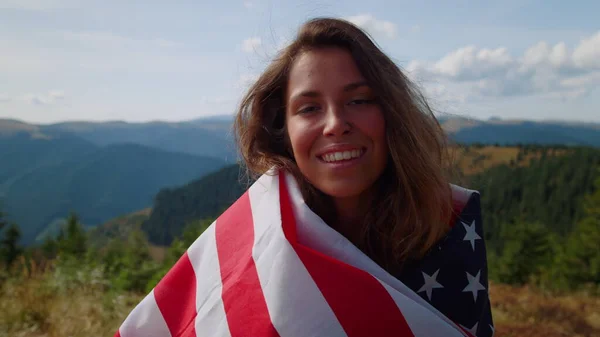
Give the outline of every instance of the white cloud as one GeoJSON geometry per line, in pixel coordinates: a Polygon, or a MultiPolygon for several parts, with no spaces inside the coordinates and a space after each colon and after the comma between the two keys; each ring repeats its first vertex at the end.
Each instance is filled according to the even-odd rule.
{"type": "Polygon", "coordinates": [[[245,8],[249,9],[254,7],[254,2],[250,1],[243,1],[243,4],[245,8]]]}
{"type": "Polygon", "coordinates": [[[378,19],[370,14],[359,14],[361,15],[350,16],[345,19],[373,34],[380,34],[392,39],[396,37],[397,33],[397,28],[395,24],[389,21],[378,19]]]}
{"type": "Polygon", "coordinates": [[[488,97],[542,95],[548,97],[558,97],[562,99],[574,99],[587,94],[591,89],[600,84],[600,31],[597,34],[582,40],[571,52],[564,41],[551,46],[543,41],[533,44],[519,57],[512,56],[507,48],[501,47],[494,49],[478,48],[474,46],[463,47],[447,54],[437,61],[431,62],[416,60],[410,62],[406,68],[411,77],[426,81],[431,80],[465,84],[471,95],[488,97]]]}
{"type": "Polygon", "coordinates": [[[544,41],[542,41],[527,49],[522,59],[522,70],[527,70],[531,68],[535,68],[541,66],[549,66],[557,68],[568,66],[570,61],[567,48],[564,42],[559,43],[552,47],[544,41]]]}
{"type": "Polygon", "coordinates": [[[65,95],[63,91],[57,90],[52,90],[44,94],[36,94],[30,93],[19,96],[17,100],[25,102],[34,105],[50,105],[55,104],[65,99],[65,95]]]}
{"type": "Polygon", "coordinates": [[[566,78],[561,80],[561,84],[565,87],[569,87],[573,88],[578,87],[585,87],[591,85],[595,83],[600,83],[600,72],[595,72],[587,74],[573,77],[566,78]]]}
{"type": "Polygon", "coordinates": [[[0,94],[0,103],[4,102],[8,102],[12,100],[11,99],[7,94],[1,93],[0,94]]]}
{"type": "Polygon", "coordinates": [[[600,31],[594,35],[586,39],[583,39],[580,43],[575,49],[573,53],[573,60],[575,64],[579,67],[586,68],[591,68],[600,69],[600,31]]]}
{"type": "Polygon", "coordinates": [[[421,32],[421,27],[418,25],[413,25],[410,30],[411,32],[416,34],[417,33],[421,32]]]}
{"type": "Polygon", "coordinates": [[[474,46],[468,46],[449,53],[433,65],[433,70],[437,73],[446,76],[466,80],[487,77],[495,73],[504,71],[512,62],[512,59],[505,48],[489,49],[478,49],[474,46]]]}
{"type": "Polygon", "coordinates": [[[436,84],[429,85],[424,88],[424,91],[429,100],[433,102],[437,102],[441,105],[446,106],[449,104],[462,104],[466,102],[469,98],[467,92],[462,92],[457,88],[447,84],[439,83],[434,83],[436,84]]]}
{"type": "Polygon", "coordinates": [[[258,49],[262,47],[262,41],[260,37],[252,37],[244,40],[242,44],[242,50],[247,53],[256,53],[258,49]]]}

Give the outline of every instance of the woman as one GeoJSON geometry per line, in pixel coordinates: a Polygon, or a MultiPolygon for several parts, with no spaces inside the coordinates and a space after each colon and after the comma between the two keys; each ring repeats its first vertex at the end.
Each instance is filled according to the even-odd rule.
{"type": "Polygon", "coordinates": [[[152,326],[152,331],[165,330],[164,335],[199,335],[207,328],[211,335],[285,336],[452,335],[492,336],[493,330],[487,287],[487,269],[477,194],[450,185],[445,171],[448,166],[444,133],[426,102],[402,72],[360,29],[345,21],[333,19],[313,19],[304,24],[295,39],[267,68],[243,99],[235,124],[235,131],[244,163],[251,173],[259,177],[258,182],[208,229],[147,299],[135,309],[119,331],[123,337],[141,335],[140,325],[152,326]],[[157,327],[149,323],[152,310],[160,312],[166,323],[157,327]],[[191,274],[196,276],[186,285],[184,279],[191,274]],[[219,273],[203,273],[211,268],[219,273]]]}

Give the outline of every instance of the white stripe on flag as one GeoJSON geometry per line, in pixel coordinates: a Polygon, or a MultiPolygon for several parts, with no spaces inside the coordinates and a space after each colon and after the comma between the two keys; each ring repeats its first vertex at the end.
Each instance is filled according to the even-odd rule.
{"type": "Polygon", "coordinates": [[[131,312],[119,328],[120,337],[170,337],[171,335],[166,323],[159,309],[154,296],[154,290],[152,290],[131,312]]]}
{"type": "Polygon", "coordinates": [[[378,279],[391,296],[402,313],[415,337],[463,337],[466,335],[457,326],[448,322],[406,296],[378,279]]]}
{"type": "Polygon", "coordinates": [[[228,337],[230,333],[224,308],[221,296],[222,292],[222,286],[219,262],[217,256],[216,239],[215,232],[216,224],[214,221],[193,244],[188,249],[188,256],[192,265],[196,278],[196,302],[197,314],[195,322],[195,331],[197,337],[219,336],[228,337]]]}
{"type": "Polygon", "coordinates": [[[264,175],[249,189],[249,193],[255,232],[253,255],[261,285],[273,325],[280,335],[288,337],[321,336],[339,337],[347,336],[342,327],[320,291],[284,234],[281,223],[281,217],[279,195],[279,185],[277,176],[264,175]]]}

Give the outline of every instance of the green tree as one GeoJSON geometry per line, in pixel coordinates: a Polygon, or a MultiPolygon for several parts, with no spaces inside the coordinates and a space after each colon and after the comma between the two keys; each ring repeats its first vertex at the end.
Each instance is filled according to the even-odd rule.
{"type": "Polygon", "coordinates": [[[151,215],[142,225],[142,229],[146,232],[151,243],[162,246],[169,246],[175,238],[179,237],[188,223],[195,220],[218,216],[245,192],[254,179],[250,177],[244,177],[245,169],[238,165],[231,165],[178,188],[174,189],[163,189],[156,195],[151,215]]]}
{"type": "MultiPolygon", "coordinates": [[[[528,165],[519,165],[512,168],[507,165],[499,165],[473,176],[469,177],[469,187],[479,190],[482,196],[483,221],[486,227],[486,239],[490,250],[496,250],[497,255],[501,255],[500,251],[504,245],[504,241],[500,239],[500,233],[506,222],[519,221],[525,223],[540,222],[551,232],[563,237],[567,237],[574,227],[584,216],[583,207],[581,200],[583,196],[593,191],[593,184],[595,177],[595,169],[600,163],[600,151],[596,149],[578,148],[571,148],[556,156],[549,155],[544,158],[532,159],[528,165]]],[[[532,158],[537,156],[530,145],[528,146],[532,158]]]]}
{"type": "Polygon", "coordinates": [[[5,218],[5,214],[0,210],[0,232],[2,232],[2,229],[8,224],[5,218]]]}
{"type": "Polygon", "coordinates": [[[126,241],[124,242],[118,239],[111,240],[103,259],[106,274],[111,280],[112,286],[117,289],[130,291],[143,292],[146,288],[148,281],[156,272],[159,266],[152,258],[148,241],[145,233],[141,229],[137,228],[130,232],[126,241]]]}
{"type": "Polygon", "coordinates": [[[18,243],[21,237],[21,233],[19,228],[16,224],[11,224],[6,230],[0,243],[0,249],[2,253],[2,257],[4,265],[6,270],[9,270],[19,255],[23,253],[23,249],[18,245],[18,243]]]}
{"type": "Polygon", "coordinates": [[[56,256],[58,252],[59,247],[58,246],[58,241],[50,236],[48,236],[48,238],[47,236],[42,244],[41,249],[41,250],[45,259],[54,259],[56,256]]]}
{"type": "Polygon", "coordinates": [[[147,282],[145,291],[147,292],[151,291],[181,257],[186,251],[198,238],[215,220],[214,218],[209,218],[202,220],[195,220],[188,223],[185,227],[181,236],[173,240],[167,251],[165,258],[161,265],[147,282]]]}
{"type": "Polygon", "coordinates": [[[566,243],[564,254],[559,257],[558,262],[559,273],[563,279],[563,284],[572,289],[577,288],[585,284],[600,285],[600,250],[598,246],[600,242],[600,169],[595,184],[595,192],[587,196],[584,201],[585,217],[578,223],[570,234],[566,243]]]}
{"type": "Polygon", "coordinates": [[[76,214],[72,212],[68,217],[65,228],[59,233],[58,242],[58,248],[59,254],[79,258],[83,257],[87,250],[87,239],[86,234],[76,214]]]}
{"type": "Polygon", "coordinates": [[[546,227],[538,223],[518,223],[516,224],[504,226],[503,240],[505,243],[501,254],[497,261],[497,275],[500,282],[511,284],[525,284],[538,277],[552,264],[556,246],[554,237],[548,231],[546,227]]]}

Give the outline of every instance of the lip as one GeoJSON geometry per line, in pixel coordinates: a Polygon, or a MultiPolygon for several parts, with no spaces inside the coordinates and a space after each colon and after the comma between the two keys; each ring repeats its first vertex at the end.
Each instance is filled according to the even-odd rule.
{"type": "Polygon", "coordinates": [[[324,155],[329,153],[338,152],[357,150],[359,150],[366,151],[366,147],[349,144],[333,144],[335,145],[330,145],[320,150],[316,155],[319,159],[324,155]]]}
{"type": "Polygon", "coordinates": [[[327,166],[328,168],[338,170],[347,169],[353,167],[363,160],[365,154],[367,150],[367,148],[363,146],[359,146],[347,144],[338,144],[334,145],[328,146],[326,148],[322,149],[316,157],[319,162],[327,166]],[[359,150],[362,152],[359,157],[341,161],[333,162],[328,162],[323,159],[322,156],[331,153],[336,152],[351,151],[353,150],[359,150]]]}

